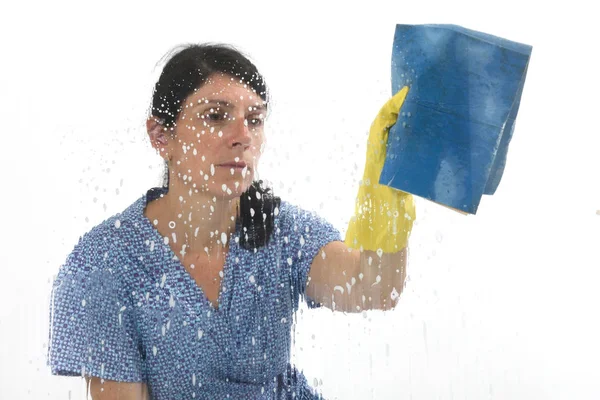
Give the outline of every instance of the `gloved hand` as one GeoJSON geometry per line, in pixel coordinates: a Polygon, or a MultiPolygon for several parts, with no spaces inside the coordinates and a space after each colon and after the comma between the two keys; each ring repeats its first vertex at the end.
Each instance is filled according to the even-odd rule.
{"type": "Polygon", "coordinates": [[[344,242],[349,248],[368,250],[387,253],[393,253],[401,251],[407,244],[416,215],[413,195],[392,188],[388,186],[378,184],[386,156],[387,143],[389,129],[396,123],[398,115],[408,92],[409,88],[405,86],[389,100],[384,104],[371,126],[367,146],[366,165],[356,201],[355,214],[350,221],[344,242]]]}

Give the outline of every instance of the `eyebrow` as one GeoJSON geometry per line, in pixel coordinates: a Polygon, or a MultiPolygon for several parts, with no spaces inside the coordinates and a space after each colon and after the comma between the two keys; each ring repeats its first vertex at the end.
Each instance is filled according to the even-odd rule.
{"type": "MultiPolygon", "coordinates": [[[[233,105],[229,102],[225,100],[215,99],[213,99],[206,101],[206,99],[202,99],[204,100],[197,101],[195,105],[193,106],[194,108],[198,106],[205,105],[211,105],[215,104],[226,107],[233,108],[234,108],[234,105],[233,105]]],[[[263,104],[258,104],[260,105],[254,105],[252,106],[255,110],[252,111],[257,111],[266,110],[266,106],[263,104]]]]}

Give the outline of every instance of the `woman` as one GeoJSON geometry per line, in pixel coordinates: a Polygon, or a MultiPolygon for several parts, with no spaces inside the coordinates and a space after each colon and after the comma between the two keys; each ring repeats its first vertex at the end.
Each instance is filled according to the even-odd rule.
{"type": "MultiPolygon", "coordinates": [[[[268,104],[266,85],[254,65],[244,56],[228,46],[191,45],[176,53],[165,66],[155,88],[147,129],[150,141],[166,162],[167,178],[162,188],[153,188],[122,212],[93,228],[82,237],[62,267],[54,283],[49,358],[52,374],[86,376],[93,399],[199,399],[320,398],[290,362],[292,319],[302,296],[311,308],[324,305],[333,309],[354,312],[370,308],[388,309],[392,278],[386,276],[383,284],[358,264],[366,260],[358,250],[349,250],[332,224],[276,197],[254,179],[265,141],[263,127],[268,104]]],[[[401,291],[404,270],[392,283],[401,291]]]]}

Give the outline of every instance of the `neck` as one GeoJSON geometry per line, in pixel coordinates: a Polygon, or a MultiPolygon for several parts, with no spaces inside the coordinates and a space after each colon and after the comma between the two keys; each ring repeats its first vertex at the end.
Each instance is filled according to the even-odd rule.
{"type": "Polygon", "coordinates": [[[239,198],[232,199],[219,197],[206,193],[190,191],[190,186],[181,186],[171,180],[168,193],[154,202],[158,223],[156,227],[163,236],[168,236],[170,242],[183,256],[187,253],[205,253],[209,255],[226,250],[229,244],[230,234],[234,232],[239,205],[239,198]],[[226,241],[221,240],[225,235],[226,241]]]}

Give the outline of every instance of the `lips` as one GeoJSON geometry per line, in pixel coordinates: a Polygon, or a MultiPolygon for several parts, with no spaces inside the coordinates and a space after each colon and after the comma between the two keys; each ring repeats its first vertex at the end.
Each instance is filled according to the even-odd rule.
{"type": "Polygon", "coordinates": [[[248,166],[247,165],[245,162],[230,162],[217,165],[217,166],[223,167],[234,168],[240,168],[242,169],[248,166]]]}

